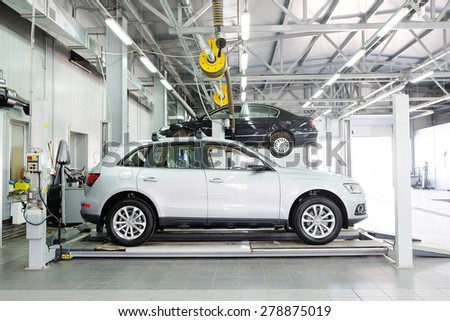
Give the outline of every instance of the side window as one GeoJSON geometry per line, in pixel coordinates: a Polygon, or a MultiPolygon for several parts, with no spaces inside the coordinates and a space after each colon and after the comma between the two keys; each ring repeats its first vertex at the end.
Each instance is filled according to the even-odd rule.
{"type": "Polygon", "coordinates": [[[206,158],[206,162],[205,167],[210,169],[243,170],[250,170],[254,167],[263,165],[262,161],[248,154],[237,146],[230,146],[216,145],[210,144],[206,145],[204,150],[206,158]]]}
{"type": "Polygon", "coordinates": [[[122,160],[121,165],[127,167],[144,167],[144,166],[147,156],[149,149],[147,145],[146,147],[139,148],[128,155],[122,160]]]}
{"type": "Polygon", "coordinates": [[[199,163],[196,159],[195,150],[194,144],[184,144],[169,144],[155,145],[152,150],[152,151],[148,160],[148,167],[169,168],[198,168],[200,167],[199,163]]]}
{"type": "Polygon", "coordinates": [[[278,117],[279,112],[277,109],[265,106],[250,106],[248,107],[249,111],[248,113],[250,118],[274,118],[278,117]]]}
{"type": "MultiPolygon", "coordinates": [[[[216,120],[229,119],[230,117],[230,116],[228,108],[222,110],[211,114],[211,119],[216,120]]],[[[239,116],[240,110],[241,110],[239,106],[235,106],[234,111],[237,117],[239,116]]]]}
{"type": "Polygon", "coordinates": [[[227,109],[224,109],[224,110],[216,112],[211,115],[211,119],[227,119],[229,118],[229,114],[227,109]]]}

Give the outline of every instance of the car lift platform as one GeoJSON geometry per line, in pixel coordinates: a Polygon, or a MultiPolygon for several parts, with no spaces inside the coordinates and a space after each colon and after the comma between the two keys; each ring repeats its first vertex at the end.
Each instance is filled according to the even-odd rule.
{"type": "Polygon", "coordinates": [[[201,230],[172,231],[168,230],[154,233],[152,241],[137,247],[125,247],[109,242],[104,234],[99,235],[95,233],[82,233],[66,242],[62,250],[64,259],[81,258],[115,258],[122,257],[131,258],[135,257],[162,258],[211,257],[286,257],[343,256],[385,256],[392,248],[392,242],[377,239],[365,231],[357,229],[343,230],[336,240],[325,245],[309,245],[301,242],[295,233],[282,230],[201,230]]]}

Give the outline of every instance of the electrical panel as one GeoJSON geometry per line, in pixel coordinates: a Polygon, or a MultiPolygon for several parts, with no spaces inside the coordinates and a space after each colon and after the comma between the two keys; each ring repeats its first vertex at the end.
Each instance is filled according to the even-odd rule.
{"type": "Polygon", "coordinates": [[[28,172],[35,173],[42,172],[42,155],[38,153],[28,153],[27,156],[27,160],[26,167],[28,172]]]}

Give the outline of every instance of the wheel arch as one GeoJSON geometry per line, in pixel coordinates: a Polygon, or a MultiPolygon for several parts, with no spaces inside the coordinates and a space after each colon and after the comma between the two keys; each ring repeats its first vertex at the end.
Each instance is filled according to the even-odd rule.
{"type": "Polygon", "coordinates": [[[291,140],[294,145],[295,141],[295,138],[292,132],[288,130],[283,128],[280,128],[272,132],[268,133],[267,138],[267,143],[270,143],[271,141],[271,136],[276,134],[279,133],[285,133],[290,136],[291,140]]]}
{"type": "Polygon", "coordinates": [[[155,217],[156,229],[159,227],[159,220],[158,213],[156,207],[152,201],[148,197],[143,194],[139,192],[133,191],[122,191],[110,197],[105,203],[102,208],[101,213],[100,219],[98,225],[102,226],[105,224],[107,215],[112,206],[116,203],[122,200],[127,199],[136,199],[140,200],[149,206],[153,212],[155,217]]]}
{"type": "Polygon", "coordinates": [[[348,213],[345,205],[339,196],[327,190],[319,189],[314,189],[316,190],[311,190],[304,193],[298,197],[292,205],[290,209],[289,216],[289,224],[292,228],[293,224],[292,220],[293,218],[295,209],[297,205],[307,198],[314,196],[322,196],[327,198],[334,202],[338,207],[341,212],[342,216],[342,228],[348,228],[348,213]]]}

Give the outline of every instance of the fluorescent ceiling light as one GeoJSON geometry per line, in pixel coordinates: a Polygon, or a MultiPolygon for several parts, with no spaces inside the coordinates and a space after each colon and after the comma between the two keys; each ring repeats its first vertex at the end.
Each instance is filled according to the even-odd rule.
{"type": "Polygon", "coordinates": [[[345,108],[344,109],[344,110],[349,109],[357,105],[357,102],[355,102],[351,104],[345,108]]]}
{"type": "Polygon", "coordinates": [[[448,100],[450,100],[450,95],[446,95],[437,99],[426,102],[422,104],[416,106],[410,109],[410,112],[416,111],[420,109],[425,108],[438,103],[448,100]]]}
{"type": "Polygon", "coordinates": [[[241,79],[241,87],[244,91],[246,89],[247,83],[247,78],[246,76],[242,76],[241,79]]]}
{"type": "Polygon", "coordinates": [[[321,89],[317,91],[312,97],[312,99],[316,99],[317,98],[321,95],[322,95],[323,91],[323,89],[321,89]]]}
{"type": "Polygon", "coordinates": [[[328,115],[331,111],[332,113],[332,109],[330,109],[332,108],[328,109],[324,112],[323,111],[322,115],[328,115]]]}
{"type": "Polygon", "coordinates": [[[341,116],[340,119],[345,118],[360,110],[361,110],[387,97],[404,89],[405,85],[406,84],[402,84],[396,87],[395,87],[389,91],[380,95],[356,108],[356,109],[350,111],[341,116]]]}
{"type": "Polygon", "coordinates": [[[403,84],[398,86],[383,94],[376,97],[372,100],[368,102],[367,102],[362,106],[367,107],[387,97],[392,95],[392,94],[396,93],[401,90],[404,89],[405,85],[403,84]]]}
{"type": "Polygon", "coordinates": [[[241,67],[242,71],[245,71],[247,69],[248,65],[248,53],[246,52],[242,52],[241,57],[241,67]]]}
{"type": "Polygon", "coordinates": [[[329,86],[333,84],[341,75],[338,73],[336,74],[335,74],[329,79],[325,85],[325,86],[329,86]]]}
{"type": "Polygon", "coordinates": [[[305,102],[302,106],[304,108],[309,107],[307,106],[311,105],[312,102],[310,101],[305,102]]]}
{"type": "Polygon", "coordinates": [[[245,102],[246,98],[246,92],[244,91],[242,92],[241,93],[241,101],[244,102],[245,102]]]}
{"type": "Polygon", "coordinates": [[[322,118],[322,116],[320,115],[314,118],[315,122],[316,121],[322,118]]]}
{"type": "Polygon", "coordinates": [[[105,18],[105,22],[108,26],[121,40],[121,41],[127,45],[131,45],[133,42],[131,38],[128,35],[121,27],[117,22],[116,20],[111,18],[107,18],[106,20],[105,18]]]}
{"type": "Polygon", "coordinates": [[[408,14],[410,10],[409,9],[404,7],[405,8],[400,9],[392,18],[388,20],[386,24],[378,31],[376,35],[379,37],[383,37],[385,35],[398,23],[408,14]]]}
{"type": "Polygon", "coordinates": [[[250,15],[248,12],[244,12],[241,16],[241,39],[245,41],[249,39],[250,23],[250,15]]]}
{"type": "Polygon", "coordinates": [[[366,50],[362,49],[360,49],[345,65],[346,67],[350,67],[354,65],[366,52],[366,50]]]}
{"type": "Polygon", "coordinates": [[[432,57],[427,61],[418,66],[411,71],[414,72],[420,69],[422,69],[426,66],[434,62],[437,63],[436,61],[439,59],[443,58],[445,56],[450,52],[446,51],[442,53],[435,57],[432,57]]]}
{"type": "Polygon", "coordinates": [[[155,73],[158,71],[156,67],[154,65],[149,59],[149,58],[145,56],[141,56],[140,59],[141,61],[144,65],[150,72],[155,73]]]}
{"type": "Polygon", "coordinates": [[[160,79],[161,83],[167,90],[172,91],[173,89],[172,85],[165,79],[160,79]]]}
{"type": "Polygon", "coordinates": [[[425,111],[415,116],[410,118],[411,120],[419,118],[433,114],[434,114],[434,111],[430,110],[429,111],[425,111]]]}
{"type": "Polygon", "coordinates": [[[365,96],[364,99],[366,99],[370,97],[387,88],[396,82],[398,80],[393,80],[395,81],[392,81],[376,90],[365,96]]]}
{"type": "Polygon", "coordinates": [[[434,71],[430,71],[428,72],[427,72],[411,80],[410,79],[410,83],[412,83],[413,84],[418,82],[433,75],[434,73],[434,71]]]}

